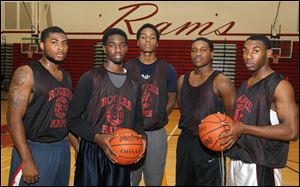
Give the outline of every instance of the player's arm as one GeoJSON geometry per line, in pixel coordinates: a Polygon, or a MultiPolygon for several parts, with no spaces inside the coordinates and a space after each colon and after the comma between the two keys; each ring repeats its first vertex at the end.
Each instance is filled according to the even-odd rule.
{"type": "Polygon", "coordinates": [[[182,75],[178,78],[177,85],[177,101],[179,109],[180,109],[180,103],[181,91],[184,79],[184,76],[186,75],[182,75]]]}
{"type": "Polygon", "coordinates": [[[264,138],[276,140],[289,141],[294,141],[298,139],[299,123],[299,111],[296,103],[294,98],[294,92],[293,88],[289,82],[283,79],[278,85],[275,91],[274,96],[275,110],[279,119],[280,124],[276,125],[260,126],[256,126],[242,125],[242,134],[248,134],[264,138]]]}
{"type": "Polygon", "coordinates": [[[222,100],[224,104],[225,108],[226,115],[227,115],[230,117],[232,117],[233,113],[234,100],[235,100],[236,93],[235,88],[233,84],[229,78],[222,74],[219,74],[214,81],[214,91],[222,100]]]}
{"type": "Polygon", "coordinates": [[[114,154],[110,146],[109,141],[112,135],[108,134],[100,134],[100,130],[98,127],[94,127],[90,126],[86,120],[82,118],[82,116],[86,110],[91,97],[92,97],[93,86],[92,73],[88,72],[82,75],[78,83],[71,102],[69,108],[67,117],[68,119],[68,127],[70,131],[76,135],[85,139],[93,142],[99,145],[104,151],[108,157],[110,159],[113,161],[111,154],[114,154]]]}
{"type": "Polygon", "coordinates": [[[8,128],[15,146],[20,156],[21,160],[23,179],[25,183],[34,183],[38,180],[39,176],[39,172],[37,167],[34,162],[29,148],[27,144],[25,131],[22,120],[24,116],[30,101],[34,84],[33,75],[32,71],[29,66],[22,66],[17,69],[14,73],[11,84],[10,83],[8,105],[7,116],[8,128]]]}
{"type": "MultiPolygon", "coordinates": [[[[294,141],[298,139],[299,127],[299,110],[297,105],[294,99],[294,92],[293,88],[289,82],[283,79],[278,85],[275,91],[274,96],[275,112],[276,110],[280,123],[280,124],[275,125],[253,126],[247,125],[240,123],[233,123],[227,139],[224,143],[224,149],[227,149],[231,147],[242,134],[247,134],[268,139],[286,141],[294,141]]],[[[223,136],[226,137],[226,135],[223,136]]]]}
{"type": "Polygon", "coordinates": [[[173,110],[175,106],[176,102],[176,92],[168,92],[168,98],[166,107],[167,115],[169,115],[173,110]]]}
{"type": "Polygon", "coordinates": [[[173,110],[176,104],[176,95],[177,79],[177,75],[175,70],[173,66],[169,64],[168,68],[167,79],[168,83],[167,84],[167,91],[168,89],[167,98],[166,110],[168,116],[173,110]]]}
{"type": "Polygon", "coordinates": [[[73,134],[70,132],[68,134],[68,140],[74,149],[76,154],[77,154],[77,153],[79,150],[79,138],[78,138],[73,134]]]}

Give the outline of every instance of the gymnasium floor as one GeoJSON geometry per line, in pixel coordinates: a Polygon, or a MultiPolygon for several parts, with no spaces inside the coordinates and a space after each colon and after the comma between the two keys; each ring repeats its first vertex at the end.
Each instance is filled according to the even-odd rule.
{"type": "MultiPolygon", "coordinates": [[[[166,167],[165,172],[166,174],[162,185],[175,186],[176,149],[177,141],[180,130],[176,127],[179,119],[179,111],[175,109],[170,116],[168,125],[165,127],[167,131],[168,137],[168,151],[166,167]]],[[[7,97],[7,93],[1,91],[1,186],[7,186],[8,182],[8,178],[10,165],[11,149],[11,144],[7,130],[3,125],[6,124],[6,117],[7,97]]],[[[299,140],[295,142],[291,142],[290,147],[287,165],[282,171],[283,179],[283,186],[299,186],[299,140]]],[[[71,151],[72,156],[71,163],[71,174],[69,186],[73,186],[74,170],[74,152],[72,148],[71,151]]],[[[144,185],[142,181],[140,185],[144,185]]],[[[228,164],[228,158],[227,160],[227,166],[228,164]]]]}

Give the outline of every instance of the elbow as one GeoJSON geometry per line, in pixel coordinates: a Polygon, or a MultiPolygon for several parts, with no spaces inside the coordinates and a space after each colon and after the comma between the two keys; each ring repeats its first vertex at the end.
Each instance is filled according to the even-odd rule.
{"type": "Polygon", "coordinates": [[[298,129],[291,129],[291,131],[289,133],[288,140],[291,141],[297,141],[299,137],[299,133],[298,129]]]}
{"type": "Polygon", "coordinates": [[[290,141],[297,141],[299,137],[299,134],[297,133],[292,133],[290,136],[290,141]]]}

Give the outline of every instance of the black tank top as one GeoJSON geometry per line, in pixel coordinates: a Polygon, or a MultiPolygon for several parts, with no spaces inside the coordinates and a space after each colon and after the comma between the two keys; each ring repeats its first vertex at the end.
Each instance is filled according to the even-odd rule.
{"type": "Polygon", "coordinates": [[[215,78],[220,72],[215,70],[208,78],[204,83],[197,87],[190,86],[189,79],[190,73],[185,74],[185,75],[181,91],[180,102],[181,114],[179,123],[179,127],[185,133],[198,136],[198,130],[201,120],[210,114],[219,112],[224,113],[224,105],[222,101],[215,94],[213,88],[213,82],[215,78]]]}
{"type": "MultiPolygon", "coordinates": [[[[284,79],[283,75],[274,72],[268,76],[255,84],[248,88],[247,85],[247,81],[244,81],[237,93],[236,102],[235,100],[234,118],[236,121],[240,121],[248,125],[272,125],[270,119],[270,111],[272,102],[274,95],[275,90],[279,82],[284,79]]],[[[283,141],[270,140],[249,135],[242,135],[237,142],[226,154],[227,155],[234,159],[240,160],[246,163],[256,163],[256,164],[274,168],[278,168],[285,167],[287,159],[288,154],[289,142],[283,141]]]]}
{"type": "Polygon", "coordinates": [[[167,90],[167,71],[168,63],[157,59],[156,64],[154,74],[147,80],[142,79],[139,67],[136,63],[136,61],[131,61],[126,64],[126,67],[129,72],[135,79],[139,80],[139,84],[141,85],[142,97],[142,110],[144,118],[144,131],[151,131],[159,129],[165,126],[168,122],[168,116],[166,111],[166,107],[168,95],[167,90]]]}
{"type": "Polygon", "coordinates": [[[46,143],[58,141],[66,137],[68,132],[67,125],[67,121],[66,117],[70,101],[72,97],[72,89],[71,78],[69,74],[61,68],[60,69],[63,74],[63,79],[61,82],[56,79],[39,61],[36,61],[28,63],[33,72],[34,83],[33,92],[33,97],[28,107],[25,115],[23,119],[23,122],[25,129],[27,139],[33,141],[46,143]]]}
{"type": "Polygon", "coordinates": [[[105,134],[109,134],[113,133],[116,129],[120,127],[124,127],[132,129],[141,134],[143,134],[143,130],[141,112],[139,105],[140,105],[138,97],[140,94],[138,83],[130,78],[130,76],[127,76],[125,81],[120,88],[115,87],[110,78],[107,71],[104,67],[101,67],[91,70],[93,85],[93,89],[90,100],[87,107],[84,117],[88,124],[98,132],[105,134]]]}

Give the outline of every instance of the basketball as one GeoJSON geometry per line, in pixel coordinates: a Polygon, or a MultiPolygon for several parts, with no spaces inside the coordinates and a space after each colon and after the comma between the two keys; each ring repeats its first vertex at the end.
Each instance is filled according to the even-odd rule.
{"type": "Polygon", "coordinates": [[[113,151],[114,151],[119,155],[117,156],[113,155],[113,157],[117,162],[117,164],[122,165],[128,165],[132,164],[138,159],[141,154],[143,150],[143,142],[141,137],[134,131],[130,129],[126,128],[119,128],[113,133],[118,136],[111,137],[110,144],[111,146],[113,151]]]}
{"type": "Polygon", "coordinates": [[[202,120],[199,126],[199,136],[200,138],[202,143],[208,148],[214,151],[220,151],[223,149],[218,145],[219,141],[218,138],[221,134],[226,133],[230,130],[230,125],[228,124],[223,124],[225,123],[232,122],[232,119],[225,115],[220,113],[216,113],[207,116],[202,120]]]}

